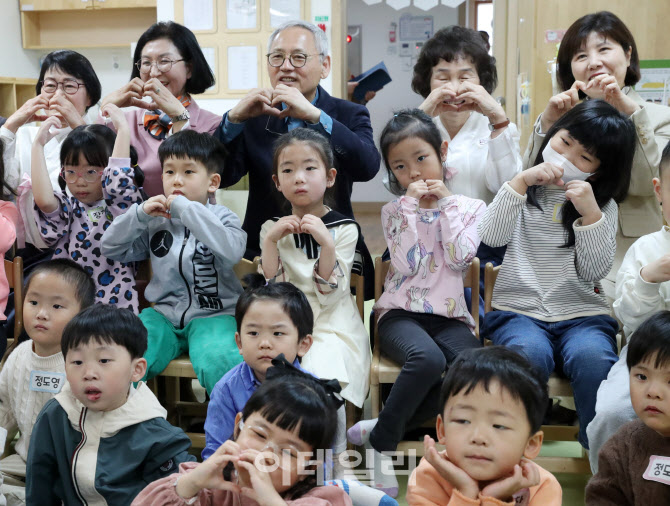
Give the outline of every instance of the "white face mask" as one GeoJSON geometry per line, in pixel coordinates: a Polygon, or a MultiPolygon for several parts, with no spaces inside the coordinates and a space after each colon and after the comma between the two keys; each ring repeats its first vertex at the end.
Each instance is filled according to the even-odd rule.
{"type": "Polygon", "coordinates": [[[567,184],[570,181],[576,180],[585,181],[591,174],[580,170],[562,155],[555,151],[551,146],[549,141],[542,153],[543,159],[545,161],[553,164],[562,168],[564,172],[562,178],[563,182],[567,184]]]}

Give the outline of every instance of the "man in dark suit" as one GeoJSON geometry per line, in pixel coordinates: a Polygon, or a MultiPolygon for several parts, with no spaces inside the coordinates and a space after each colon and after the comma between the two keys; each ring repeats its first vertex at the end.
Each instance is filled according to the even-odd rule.
{"type": "Polygon", "coordinates": [[[267,61],[272,88],[253,89],[232,109],[226,113],[214,135],[225,144],[230,153],[222,174],[221,187],[229,187],[249,173],[249,198],[243,227],[248,235],[246,257],[251,258],[260,254],[259,235],[262,224],[268,219],[283,214],[277,197],[278,193],[272,180],[272,145],[281,134],[298,127],[307,127],[317,131],[329,138],[334,152],[337,176],[334,188],[334,209],[349,217],[354,217],[350,199],[353,183],[372,179],[380,168],[380,156],[375,146],[368,110],[363,106],[332,97],[318,83],[329,75],[331,63],[325,33],[314,25],[301,21],[284,23],[270,36],[267,61]]]}

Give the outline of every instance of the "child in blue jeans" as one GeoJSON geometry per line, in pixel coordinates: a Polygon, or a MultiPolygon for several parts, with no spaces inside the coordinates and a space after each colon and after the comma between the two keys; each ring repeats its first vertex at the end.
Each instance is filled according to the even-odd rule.
{"type": "Polygon", "coordinates": [[[493,311],[487,314],[480,334],[499,345],[518,347],[541,372],[547,381],[557,363],[572,383],[580,428],[578,441],[587,449],[588,445],[585,429],[593,417],[598,386],[616,361],[616,334],[619,326],[612,317],[600,281],[611,269],[616,248],[617,204],[625,198],[630,183],[635,134],[633,123],[604,101],[590,100],[580,104],[563,115],[548,132],[535,166],[518,174],[501,188],[478,227],[482,241],[493,247],[507,245],[507,252],[493,292],[493,311]]]}

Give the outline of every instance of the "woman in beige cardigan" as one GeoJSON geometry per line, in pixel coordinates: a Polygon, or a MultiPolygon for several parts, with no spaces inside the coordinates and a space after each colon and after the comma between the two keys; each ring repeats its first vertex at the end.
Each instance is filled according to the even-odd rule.
{"type": "Polygon", "coordinates": [[[608,297],[613,298],[616,274],[629,247],[639,237],[659,230],[663,223],[661,212],[653,192],[652,178],[657,177],[661,153],[670,138],[670,108],[644,101],[631,87],[640,80],[639,58],[634,38],[624,23],[611,12],[603,11],[581,17],[570,26],[562,39],[557,58],[557,77],[559,85],[564,91],[552,97],[543,112],[536,121],[524,158],[524,169],[536,165],[544,135],[557,119],[574,106],[583,98],[603,98],[633,121],[636,128],[637,140],[628,197],[619,205],[619,226],[617,236],[617,249],[613,268],[602,284],[608,297]]]}

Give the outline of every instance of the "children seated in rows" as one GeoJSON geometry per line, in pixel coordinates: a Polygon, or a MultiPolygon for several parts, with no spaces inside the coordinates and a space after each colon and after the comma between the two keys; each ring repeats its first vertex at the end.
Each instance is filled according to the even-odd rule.
{"type": "Polygon", "coordinates": [[[341,488],[330,486],[318,486],[317,466],[323,458],[324,452],[331,447],[337,430],[336,411],[342,402],[337,393],[340,389],[339,384],[325,383],[311,376],[292,369],[273,367],[268,372],[267,380],[251,395],[242,412],[236,414],[233,437],[220,446],[217,451],[201,464],[185,464],[181,466],[178,478],[168,477],[150,484],[133,502],[133,506],[163,506],[167,504],[187,504],[196,502],[213,506],[225,506],[241,504],[285,504],[297,506],[351,506],[351,500],[341,488]]]}
{"type": "Polygon", "coordinates": [[[590,100],[579,104],[563,115],[548,132],[534,167],[523,171],[503,185],[478,226],[482,241],[493,247],[507,245],[507,251],[494,288],[492,304],[495,310],[486,314],[480,335],[496,344],[521,347],[531,363],[540,368],[545,384],[556,367],[567,376],[572,385],[579,422],[579,441],[584,448],[589,448],[585,429],[594,415],[597,388],[617,359],[617,342],[618,323],[610,315],[610,309],[602,289],[601,279],[610,271],[615,254],[617,223],[617,203],[625,198],[629,186],[636,131],[631,121],[603,100],[590,100]]]}
{"type": "Polygon", "coordinates": [[[598,456],[598,471],[589,482],[586,488],[586,505],[591,506],[640,506],[670,504],[670,403],[670,311],[664,310],[655,314],[640,325],[630,339],[626,356],[630,385],[630,398],[635,414],[640,418],[624,425],[602,447],[598,456]]]}
{"type": "MultiPolygon", "coordinates": [[[[641,237],[628,249],[616,278],[616,299],[613,305],[615,315],[623,325],[624,335],[630,337],[638,328],[642,322],[658,311],[670,309],[670,230],[664,225],[659,231],[641,237]]],[[[618,360],[612,367],[606,380],[602,382],[598,390],[595,411],[595,416],[587,428],[590,449],[589,457],[593,473],[598,472],[598,453],[603,444],[626,423],[636,418],[631,402],[629,386],[629,372],[626,362],[627,346],[623,346],[618,360]]],[[[651,181],[657,199],[661,205],[665,221],[670,223],[670,144],[664,148],[659,168],[659,176],[651,181]]]]}
{"type": "Polygon", "coordinates": [[[408,485],[407,501],[410,506],[479,505],[499,505],[560,506],[562,502],[562,490],[555,477],[532,461],[539,453],[544,436],[540,428],[548,401],[547,386],[541,375],[524,357],[509,349],[494,346],[478,350],[468,350],[461,353],[451,366],[443,383],[440,398],[441,413],[438,417],[436,425],[438,440],[446,449],[438,453],[433,439],[426,435],[424,441],[425,456],[411,476],[408,485]]]}
{"type": "Polygon", "coordinates": [[[403,367],[392,388],[378,419],[361,421],[348,431],[349,440],[356,444],[363,444],[369,440],[373,448],[374,485],[394,498],[398,492],[398,484],[394,474],[382,471],[391,467],[392,457],[381,452],[394,451],[408,428],[416,427],[438,413],[437,401],[442,374],[461,351],[482,346],[474,335],[474,322],[464,300],[463,277],[477,251],[480,242],[476,227],[486,207],[483,201],[451,193],[444,183],[447,147],[431,118],[418,109],[397,112],[382,132],[380,143],[391,189],[399,197],[382,208],[382,222],[391,260],[382,295],[374,307],[379,319],[379,340],[382,351],[403,367]]]}
{"type": "Polygon", "coordinates": [[[188,452],[191,442],[181,429],[175,428],[165,420],[166,412],[149,388],[142,382],[135,389],[131,382],[137,382],[145,375],[146,361],[142,356],[147,347],[147,332],[139,318],[129,311],[109,305],[97,304],[83,311],[70,321],[64,330],[61,345],[68,382],[56,397],[47,402],[35,423],[28,455],[26,491],[27,504],[129,504],[147,483],[176,472],[180,463],[195,460],[188,452]]]}
{"type": "Polygon", "coordinates": [[[30,339],[20,343],[9,356],[0,373],[0,426],[11,433],[18,427],[19,437],[15,445],[16,454],[10,455],[0,461],[0,467],[4,480],[3,493],[16,503],[22,503],[25,497],[26,465],[34,423],[46,402],[60,392],[65,382],[64,356],[61,352],[61,341],[63,330],[70,320],[82,310],[95,302],[95,286],[91,278],[80,266],[68,259],[56,259],[37,265],[26,281],[23,317],[25,331],[30,339]]]}
{"type": "Polygon", "coordinates": [[[130,262],[151,259],[153,275],[145,291],[146,298],[155,305],[140,312],[140,318],[148,331],[148,347],[145,357],[148,363],[146,379],[150,379],[162,372],[170,361],[188,351],[195,372],[201,384],[210,393],[219,379],[240,361],[234,338],[236,329],[234,307],[243,289],[232,268],[240,261],[245,250],[246,236],[236,215],[226,207],[208,203],[209,195],[218,189],[225,152],[223,146],[210,135],[189,130],[174,135],[161,144],[158,152],[162,164],[164,195],[155,195],[142,204],[135,204],[108,229],[102,239],[102,254],[119,261],[130,262]]]}
{"type": "Polygon", "coordinates": [[[33,216],[23,216],[24,222],[36,220],[42,238],[47,245],[54,247],[53,258],[69,258],[83,266],[96,283],[96,297],[99,302],[114,304],[137,312],[139,308],[138,296],[135,287],[135,267],[127,261],[114,261],[101,252],[100,245],[101,238],[113,220],[123,214],[132,204],[144,200],[140,190],[141,182],[135,182],[136,175],[141,177],[132,160],[128,125],[122,112],[112,104],[102,110],[117,125],[118,135],[102,125],[85,125],[77,127],[68,134],[61,147],[60,156],[62,171],[60,175],[61,191],[54,191],[49,176],[44,148],[62,121],[56,116],[51,116],[42,123],[33,142],[31,161],[32,186],[35,205],[33,216]]]}

